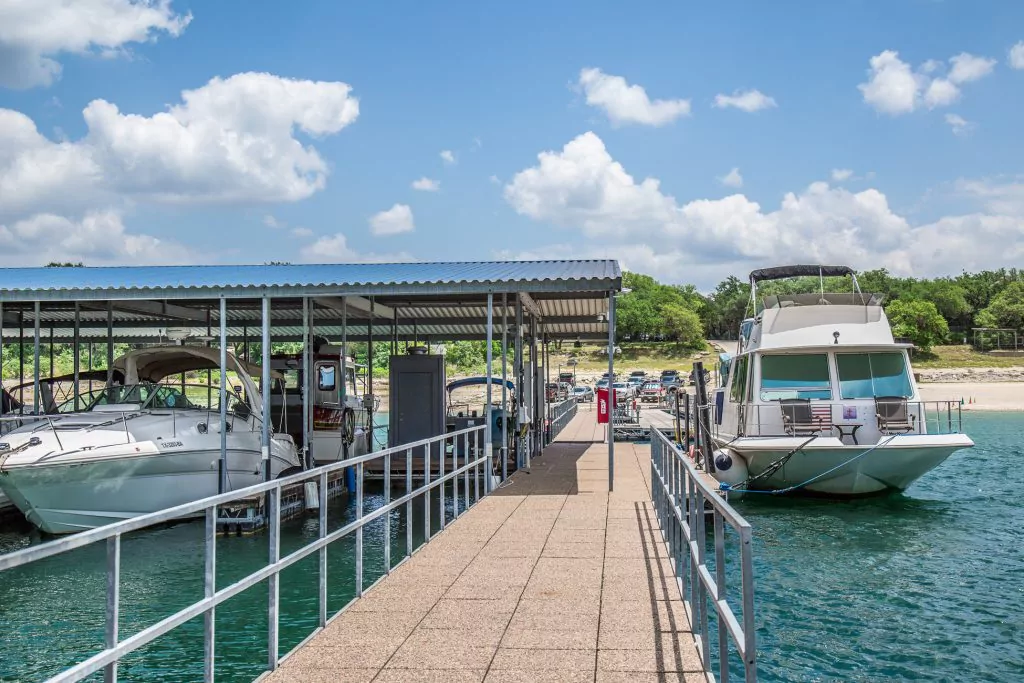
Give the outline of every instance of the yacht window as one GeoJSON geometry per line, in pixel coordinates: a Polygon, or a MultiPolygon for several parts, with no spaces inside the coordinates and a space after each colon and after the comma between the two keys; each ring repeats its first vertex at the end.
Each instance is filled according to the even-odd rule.
{"type": "Polygon", "coordinates": [[[797,354],[793,355],[766,355],[761,358],[761,387],[760,396],[763,401],[793,399],[831,399],[830,377],[827,354],[797,354]]]}
{"type": "Polygon", "coordinates": [[[906,364],[902,353],[896,352],[863,354],[837,354],[836,358],[842,399],[871,398],[881,396],[911,397],[912,389],[906,364]]]}
{"type": "Polygon", "coordinates": [[[317,367],[317,373],[318,389],[321,391],[336,391],[336,368],[332,365],[322,365],[317,367]]]}

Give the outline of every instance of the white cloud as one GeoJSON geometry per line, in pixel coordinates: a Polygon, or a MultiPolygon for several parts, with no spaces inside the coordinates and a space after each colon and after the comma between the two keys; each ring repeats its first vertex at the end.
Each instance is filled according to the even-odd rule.
{"type": "Polygon", "coordinates": [[[440,156],[444,163],[448,165],[456,164],[456,158],[454,154],[451,150],[443,150],[440,152],[440,156]]]}
{"type": "Polygon", "coordinates": [[[412,182],[412,188],[417,190],[424,191],[435,192],[440,189],[440,182],[426,177],[423,177],[412,182]]]}
{"type": "MultiPolygon", "coordinates": [[[[541,152],[536,165],[517,173],[505,189],[506,199],[518,213],[586,235],[586,247],[570,253],[604,254],[626,261],[670,281],[688,280],[711,286],[729,272],[792,261],[795,253],[810,262],[840,262],[860,268],[887,267],[899,274],[935,275],[959,272],[964,268],[1019,264],[1024,247],[1024,216],[974,214],[948,217],[919,226],[892,210],[884,193],[872,188],[856,193],[821,182],[785,195],[777,209],[767,210],[741,193],[714,200],[696,199],[683,204],[661,191],[658,179],[635,180],[609,153],[598,136],[588,132],[569,142],[561,151],[541,152]],[[964,228],[998,239],[982,244],[957,229],[964,228]]],[[[988,187],[989,201],[1008,201],[1014,191],[988,187]]],[[[541,254],[557,254],[557,246],[531,252],[541,254]]]]}
{"type": "Polygon", "coordinates": [[[755,112],[764,109],[777,107],[775,99],[762,93],[757,89],[745,91],[736,91],[731,95],[719,94],[715,96],[714,107],[725,108],[732,107],[737,108],[746,112],[755,112]]]}
{"type": "Polygon", "coordinates": [[[895,115],[912,112],[916,107],[922,83],[922,77],[914,74],[909,64],[900,60],[897,51],[886,50],[870,59],[869,81],[858,86],[863,95],[864,101],[880,112],[895,115]]]}
{"type": "Polygon", "coordinates": [[[743,185],[743,179],[738,168],[732,168],[728,174],[718,179],[721,184],[727,187],[734,188],[741,188],[743,185]]]}
{"type": "Polygon", "coordinates": [[[964,135],[970,132],[974,128],[974,124],[955,114],[945,114],[945,122],[950,125],[953,133],[957,135],[964,135]]]}
{"type": "Polygon", "coordinates": [[[32,120],[19,112],[0,108],[0,195],[15,198],[0,205],[0,217],[15,212],[24,215],[37,210],[50,212],[78,204],[83,209],[124,199],[171,203],[256,202],[297,201],[324,187],[329,167],[313,146],[303,144],[295,136],[296,128],[313,137],[337,133],[358,117],[358,101],[350,95],[351,87],[343,83],[294,80],[261,73],[242,73],[226,79],[215,78],[201,88],[182,92],[182,102],[151,116],[122,113],[117,106],[104,100],[92,100],[82,112],[88,132],[78,141],[53,142],[40,134],[32,120]]]}
{"type": "Polygon", "coordinates": [[[1024,41],[1020,41],[1013,46],[1009,51],[1008,56],[1008,63],[1013,69],[1024,70],[1024,41]]]}
{"type": "Polygon", "coordinates": [[[263,218],[263,224],[267,227],[275,229],[283,228],[285,224],[277,219],[274,215],[270,214],[266,214],[263,218]]]}
{"type": "Polygon", "coordinates": [[[499,185],[501,184],[501,180],[497,176],[492,174],[493,175],[489,176],[489,180],[492,184],[499,185]]]}
{"type": "Polygon", "coordinates": [[[854,173],[852,169],[832,169],[831,174],[832,180],[836,182],[844,182],[852,178],[854,173]]]}
{"type": "Polygon", "coordinates": [[[957,84],[962,84],[978,80],[992,73],[998,60],[975,56],[965,52],[953,57],[949,60],[952,66],[948,75],[949,80],[957,84]]]}
{"type": "Polygon", "coordinates": [[[956,184],[956,188],[959,193],[980,203],[985,210],[993,214],[1002,214],[1024,218],[1024,178],[1019,177],[1011,181],[989,179],[973,180],[960,179],[956,184]]]}
{"type": "Polygon", "coordinates": [[[295,227],[290,230],[290,234],[294,237],[300,239],[307,239],[313,236],[314,234],[312,230],[308,228],[302,227],[295,227]]]}
{"type": "Polygon", "coordinates": [[[930,82],[924,94],[924,100],[929,108],[933,108],[947,106],[956,102],[960,97],[960,89],[951,81],[946,79],[938,78],[930,82]]]}
{"type": "Polygon", "coordinates": [[[583,68],[579,74],[578,85],[585,94],[587,104],[603,110],[613,125],[641,124],[655,126],[664,125],[690,113],[691,109],[690,101],[685,99],[659,100],[651,101],[642,85],[629,85],[623,77],[606,74],[596,68],[583,68]]]}
{"type": "Polygon", "coordinates": [[[41,213],[5,224],[0,221],[0,265],[9,266],[43,265],[52,261],[84,262],[91,266],[106,265],[129,265],[183,264],[195,262],[196,255],[180,244],[143,234],[130,233],[126,229],[118,211],[89,211],[79,221],[53,214],[41,213]]]}
{"type": "Polygon", "coordinates": [[[172,9],[170,0],[42,0],[20,1],[0,2],[0,86],[23,88],[48,85],[61,75],[61,64],[54,58],[63,53],[77,54],[94,53],[105,56],[120,54],[128,44],[156,40],[161,33],[177,38],[191,21],[191,14],[178,14],[172,9]]]}
{"type": "Polygon", "coordinates": [[[377,213],[369,219],[372,234],[379,236],[385,236],[399,234],[413,231],[415,226],[411,208],[407,205],[397,203],[388,210],[377,213]]]}
{"type": "Polygon", "coordinates": [[[943,63],[936,60],[927,60],[914,72],[911,65],[901,60],[897,51],[887,50],[871,58],[868,82],[859,85],[865,102],[881,113],[899,115],[913,112],[923,104],[930,108],[949,106],[961,99],[961,85],[978,80],[992,73],[996,60],[967,53],[961,53],[949,59],[950,68],[945,76],[931,76],[943,67],[943,63]]]}
{"type": "Polygon", "coordinates": [[[410,262],[417,260],[405,252],[389,254],[365,253],[360,252],[350,247],[346,237],[342,232],[331,235],[321,237],[313,243],[303,247],[300,251],[301,258],[306,262],[314,263],[343,262],[391,263],[410,262]]]}

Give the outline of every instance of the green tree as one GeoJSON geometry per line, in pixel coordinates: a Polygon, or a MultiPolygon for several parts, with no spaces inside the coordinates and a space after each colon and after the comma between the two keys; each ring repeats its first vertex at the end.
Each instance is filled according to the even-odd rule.
{"type": "Polygon", "coordinates": [[[949,331],[948,324],[939,312],[934,303],[929,301],[910,299],[898,299],[889,303],[886,309],[892,328],[894,336],[908,339],[918,347],[927,352],[931,347],[944,341],[949,331]]]}
{"type": "Polygon", "coordinates": [[[673,340],[692,348],[702,348],[704,341],[704,331],[700,317],[695,311],[678,304],[669,304],[662,308],[662,317],[668,334],[673,340]]]}
{"type": "Polygon", "coordinates": [[[1010,328],[1018,330],[1024,329],[1024,282],[1014,281],[1009,284],[997,295],[992,299],[990,304],[978,313],[976,322],[979,327],[989,327],[1010,328]]]}

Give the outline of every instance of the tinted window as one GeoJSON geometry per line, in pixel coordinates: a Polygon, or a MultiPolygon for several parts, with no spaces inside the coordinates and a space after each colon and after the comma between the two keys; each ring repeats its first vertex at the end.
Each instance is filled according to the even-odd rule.
{"type": "Polygon", "coordinates": [[[881,396],[911,397],[912,393],[911,385],[903,353],[887,352],[867,354],[837,354],[836,359],[839,376],[842,399],[870,398],[881,396]]]}
{"type": "Polygon", "coordinates": [[[827,354],[796,354],[794,355],[766,355],[761,358],[761,387],[760,396],[762,400],[774,400],[799,398],[810,399],[831,399],[830,377],[827,354]]]}
{"type": "Polygon", "coordinates": [[[734,403],[740,403],[745,400],[746,394],[747,369],[749,360],[749,356],[744,355],[737,359],[735,369],[731,391],[731,398],[734,403]]]}

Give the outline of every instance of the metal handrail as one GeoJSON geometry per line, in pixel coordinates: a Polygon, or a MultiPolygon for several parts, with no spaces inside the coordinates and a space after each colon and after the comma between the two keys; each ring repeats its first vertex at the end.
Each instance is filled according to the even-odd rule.
{"type": "MultiPolygon", "coordinates": [[[[214,681],[214,611],[216,606],[264,580],[269,580],[268,623],[268,670],[275,670],[283,658],[278,656],[279,572],[319,551],[319,625],[314,634],[364,595],[362,528],[383,516],[386,538],[390,538],[390,512],[404,505],[407,515],[406,554],[400,564],[412,556],[412,502],[420,496],[424,496],[426,542],[432,538],[429,492],[440,486],[440,529],[445,528],[445,490],[451,481],[456,519],[481,498],[479,480],[483,476],[483,496],[491,493],[491,473],[483,442],[485,426],[477,426],[355,457],[282,478],[107,525],[0,556],[0,573],[102,541],[107,541],[106,649],[49,679],[53,682],[80,681],[103,669],[105,681],[116,681],[118,660],[194,618],[204,614],[204,681],[214,681]],[[123,640],[118,638],[121,539],[124,534],[201,513],[205,516],[205,597],[123,640]],[[269,522],[269,564],[224,588],[216,589],[216,511],[219,505],[266,493],[269,522]],[[313,479],[319,481],[319,538],[282,558],[280,554],[281,498],[283,489],[313,479]],[[331,618],[327,617],[327,545],[353,533],[356,537],[356,596],[331,618]],[[328,475],[350,468],[356,471],[356,499],[357,519],[330,533],[326,533],[326,516],[328,475]],[[372,512],[363,515],[364,479],[365,464],[384,460],[385,504],[372,512]],[[391,457],[405,454],[406,492],[401,497],[391,498],[391,457]],[[466,454],[462,465],[444,473],[445,445],[461,437],[466,454]],[[422,486],[412,489],[412,461],[414,449],[423,449],[425,477],[422,486]],[[433,445],[441,444],[438,478],[430,478],[433,445]],[[476,495],[474,503],[470,503],[469,471],[473,472],[476,495]],[[460,514],[458,482],[462,475],[465,501],[460,514]],[[476,458],[469,461],[469,441],[472,436],[476,458]]],[[[385,576],[395,568],[390,566],[390,543],[385,543],[385,576]]]]}
{"type": "Polygon", "coordinates": [[[671,555],[677,587],[685,604],[705,673],[711,674],[712,666],[708,616],[709,600],[717,616],[719,680],[725,683],[729,680],[729,642],[730,638],[743,663],[745,682],[754,683],[757,679],[752,550],[752,527],[703,477],[682,450],[656,429],[651,432],[652,499],[663,537],[671,555]],[[725,523],[735,531],[739,538],[742,604],[742,626],[727,598],[727,567],[725,555],[725,523]],[[708,508],[713,518],[714,548],[714,576],[707,565],[706,512],[708,508]]]}
{"type": "Polygon", "coordinates": [[[576,415],[578,408],[578,403],[575,398],[570,398],[550,406],[550,428],[548,440],[552,442],[576,415]]]}

